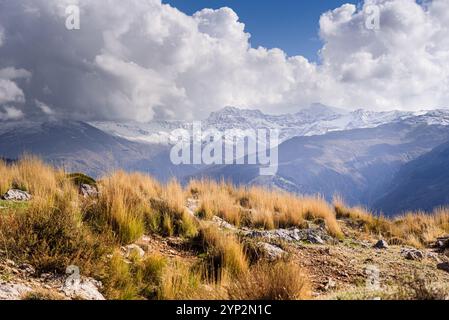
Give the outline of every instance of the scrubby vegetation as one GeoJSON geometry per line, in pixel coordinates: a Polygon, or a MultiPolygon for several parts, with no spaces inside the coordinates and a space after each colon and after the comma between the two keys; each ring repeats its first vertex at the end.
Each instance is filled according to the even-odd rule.
{"type": "Polygon", "coordinates": [[[359,227],[364,231],[368,233],[376,234],[388,240],[392,244],[405,244],[420,248],[427,246],[438,237],[449,233],[449,210],[446,208],[437,208],[431,214],[422,212],[407,213],[396,217],[391,220],[381,215],[379,216],[374,215],[363,208],[358,207],[354,208],[348,208],[341,199],[337,198],[334,201],[335,210],[337,218],[344,218],[348,219],[359,227]]]}
{"type": "Polygon", "coordinates": [[[200,198],[201,205],[198,211],[199,215],[207,219],[217,215],[230,223],[238,226],[242,226],[266,229],[271,229],[295,227],[304,227],[306,221],[323,220],[326,224],[328,231],[333,235],[339,237],[343,236],[332,207],[319,197],[301,197],[279,191],[274,191],[258,187],[242,188],[236,188],[230,184],[222,182],[218,183],[208,180],[203,180],[199,181],[192,181],[187,188],[195,195],[200,198]]]}
{"type": "MultiPolygon", "coordinates": [[[[319,197],[304,197],[256,187],[236,187],[224,182],[218,183],[206,180],[192,181],[184,189],[176,180],[163,185],[146,175],[119,171],[95,180],[81,174],[68,174],[45,164],[35,157],[27,156],[9,165],[0,161],[0,195],[13,188],[29,192],[33,196],[30,202],[23,203],[0,201],[0,257],[30,263],[40,273],[64,273],[68,265],[78,265],[84,274],[102,281],[105,296],[112,299],[302,299],[310,298],[310,280],[306,271],[289,258],[271,262],[253,253],[237,234],[223,230],[210,222],[216,215],[235,227],[265,230],[296,228],[307,228],[310,223],[321,226],[338,241],[347,237],[342,226],[347,222],[356,230],[366,235],[375,235],[393,243],[404,243],[421,248],[439,236],[449,233],[449,210],[438,209],[433,216],[422,213],[409,214],[393,219],[376,216],[361,208],[349,208],[339,198],[331,205],[319,197]],[[139,241],[144,235],[157,239],[161,245],[168,239],[176,238],[191,256],[166,255],[149,251],[142,255],[125,256],[122,247],[139,241]],[[97,197],[84,197],[79,194],[79,186],[84,183],[95,186],[100,191],[97,197]],[[189,202],[197,203],[195,207],[189,207],[189,202]]],[[[26,299],[51,299],[56,297],[47,292],[34,292],[27,295],[26,299]]]]}

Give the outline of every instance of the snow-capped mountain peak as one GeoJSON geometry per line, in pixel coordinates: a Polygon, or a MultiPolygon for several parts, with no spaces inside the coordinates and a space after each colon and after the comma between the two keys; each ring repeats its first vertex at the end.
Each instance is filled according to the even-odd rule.
{"type": "MultiPolygon", "coordinates": [[[[363,128],[372,128],[385,124],[399,121],[422,122],[429,124],[449,125],[449,110],[442,109],[438,110],[415,112],[395,111],[378,112],[361,109],[351,111],[330,107],[320,104],[312,104],[312,105],[293,114],[272,115],[266,114],[259,110],[243,109],[229,106],[210,114],[208,118],[200,123],[204,130],[214,128],[224,133],[227,130],[265,129],[269,130],[276,129],[280,131],[280,143],[296,136],[305,136],[322,135],[329,132],[363,128]]],[[[94,122],[90,124],[111,134],[134,141],[163,144],[169,143],[171,132],[176,129],[183,128],[188,130],[192,128],[192,122],[180,121],[165,121],[155,120],[148,123],[141,123],[129,122],[125,123],[109,122],[94,122]]]]}

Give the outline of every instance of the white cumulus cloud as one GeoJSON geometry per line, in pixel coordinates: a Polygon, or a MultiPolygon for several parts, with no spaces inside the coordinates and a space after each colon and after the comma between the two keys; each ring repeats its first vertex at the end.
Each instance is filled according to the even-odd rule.
{"type": "Polygon", "coordinates": [[[11,106],[5,106],[2,108],[0,108],[0,119],[1,121],[14,120],[18,120],[23,118],[24,116],[23,112],[15,107],[11,106]]]}
{"type": "Polygon", "coordinates": [[[346,108],[390,109],[394,108],[411,110],[425,108],[449,107],[449,2],[445,0],[434,0],[421,5],[412,0],[366,0],[364,5],[376,5],[380,13],[380,25],[378,31],[366,28],[367,15],[362,8],[347,4],[323,14],[320,20],[320,36],[323,42],[319,63],[312,63],[301,56],[288,57],[281,49],[252,48],[244,24],[231,8],[204,9],[190,16],[158,0],[20,0],[4,0],[0,3],[1,39],[7,39],[0,48],[0,69],[5,73],[21,70],[34,76],[0,79],[0,103],[16,101],[25,114],[36,111],[36,101],[51,107],[52,112],[82,119],[113,119],[147,121],[154,118],[201,118],[216,110],[229,105],[248,108],[258,108],[266,112],[291,112],[315,102],[346,108]],[[81,30],[68,31],[65,27],[65,8],[70,4],[80,5],[81,30]]]}

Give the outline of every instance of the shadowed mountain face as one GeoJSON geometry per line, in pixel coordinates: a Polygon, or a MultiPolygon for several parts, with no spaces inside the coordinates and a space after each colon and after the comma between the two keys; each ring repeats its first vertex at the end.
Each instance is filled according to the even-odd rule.
{"type": "Polygon", "coordinates": [[[349,203],[353,205],[360,204],[370,206],[383,195],[392,178],[403,165],[430,151],[435,147],[449,139],[449,127],[437,126],[404,122],[400,122],[369,129],[361,129],[330,133],[322,136],[304,137],[298,137],[288,140],[279,146],[279,169],[277,175],[273,177],[265,177],[259,176],[258,166],[218,166],[206,169],[198,175],[228,180],[238,184],[252,184],[269,186],[303,194],[321,194],[329,201],[334,195],[339,194],[349,203]]]}
{"type": "Polygon", "coordinates": [[[68,172],[81,171],[94,176],[98,176],[116,169],[134,170],[142,167],[143,163],[148,162],[162,150],[160,146],[142,145],[110,135],[83,122],[69,121],[51,121],[49,122],[28,122],[17,124],[10,124],[10,128],[3,127],[0,133],[0,153],[1,157],[16,159],[25,153],[41,156],[46,161],[60,167],[64,167],[68,172]]]}
{"type": "Polygon", "coordinates": [[[394,178],[386,190],[385,195],[378,200],[374,206],[376,209],[381,210],[387,214],[397,213],[409,210],[421,210],[430,211],[439,206],[447,206],[449,203],[449,143],[444,143],[425,155],[403,166],[394,178]]]}

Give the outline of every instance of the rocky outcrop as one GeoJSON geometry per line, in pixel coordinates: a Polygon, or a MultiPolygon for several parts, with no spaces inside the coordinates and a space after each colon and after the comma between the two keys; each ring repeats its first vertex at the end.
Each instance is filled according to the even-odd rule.
{"type": "Polygon", "coordinates": [[[308,242],[314,244],[324,244],[333,240],[332,236],[329,236],[326,230],[322,228],[299,229],[295,228],[293,229],[286,229],[266,230],[262,230],[248,231],[243,233],[248,237],[253,238],[265,238],[269,240],[279,240],[289,242],[296,242],[303,241],[308,242]]]}
{"type": "Polygon", "coordinates": [[[79,188],[79,193],[85,198],[91,198],[98,197],[99,193],[97,188],[94,186],[87,184],[81,184],[79,188]]]}
{"type": "Polygon", "coordinates": [[[31,200],[32,196],[28,193],[24,191],[16,189],[11,189],[5,193],[2,197],[2,199],[9,201],[27,201],[31,200]]]}
{"type": "Polygon", "coordinates": [[[282,258],[287,254],[284,250],[277,246],[268,243],[262,242],[261,242],[257,244],[257,246],[262,252],[265,258],[270,261],[274,261],[278,260],[282,258]]]}
{"type": "Polygon", "coordinates": [[[425,258],[425,254],[421,251],[416,249],[405,248],[401,250],[402,257],[403,255],[406,259],[411,260],[419,261],[425,258]]]}
{"type": "Polygon", "coordinates": [[[218,227],[224,229],[235,231],[239,230],[233,225],[227,222],[221,218],[217,216],[214,216],[212,219],[212,223],[213,223],[218,227]]]}
{"type": "Polygon", "coordinates": [[[34,267],[26,263],[18,264],[11,260],[7,259],[2,260],[0,257],[0,268],[1,274],[6,274],[9,276],[0,282],[0,300],[15,300],[28,299],[28,295],[32,296],[35,294],[39,295],[39,292],[45,292],[51,295],[52,299],[83,300],[104,300],[105,298],[101,293],[102,283],[93,279],[79,275],[79,269],[74,266],[69,266],[67,275],[61,275],[46,273],[37,276],[34,267]]]}
{"type": "Polygon", "coordinates": [[[82,277],[79,279],[67,279],[64,284],[60,290],[63,293],[69,298],[73,299],[92,300],[105,300],[104,296],[98,291],[102,286],[101,282],[95,280],[91,278],[86,278],[82,277]]]}
{"type": "Polygon", "coordinates": [[[22,296],[29,292],[33,290],[31,287],[22,284],[8,283],[0,283],[0,300],[19,300],[23,297],[22,296]]]}

